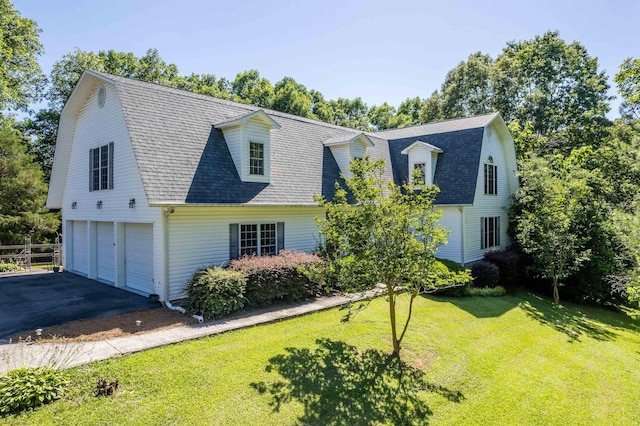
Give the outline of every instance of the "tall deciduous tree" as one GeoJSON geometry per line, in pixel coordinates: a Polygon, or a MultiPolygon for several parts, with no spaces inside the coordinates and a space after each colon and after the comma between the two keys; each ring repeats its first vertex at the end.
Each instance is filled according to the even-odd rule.
{"type": "Polygon", "coordinates": [[[470,55],[467,60],[462,62],[448,73],[442,86],[442,114],[447,118],[465,117],[489,113],[493,111],[491,103],[492,97],[491,74],[493,66],[493,59],[488,55],[477,52],[470,55]]]}
{"type": "Polygon", "coordinates": [[[588,224],[586,222],[589,215],[587,211],[592,202],[592,192],[589,184],[590,172],[575,164],[573,159],[565,159],[558,157],[534,157],[523,163],[520,173],[522,183],[515,196],[515,201],[510,210],[512,221],[513,233],[518,244],[532,259],[535,272],[541,277],[552,282],[554,302],[559,303],[559,287],[590,257],[588,224]]]}
{"type": "Polygon", "coordinates": [[[623,98],[623,103],[620,111],[623,116],[628,116],[633,118],[640,119],[640,58],[627,58],[620,67],[620,71],[615,75],[614,80],[618,86],[618,91],[623,98]]]}
{"type": "Polygon", "coordinates": [[[308,117],[311,111],[312,103],[312,96],[304,85],[298,83],[291,77],[285,77],[276,84],[274,90],[275,92],[273,104],[273,109],[283,112],[304,117],[308,117]]]}
{"type": "Polygon", "coordinates": [[[437,269],[435,256],[439,246],[446,243],[447,231],[437,223],[441,213],[432,206],[437,191],[437,187],[422,185],[416,188],[412,185],[397,186],[393,182],[383,179],[384,161],[380,160],[372,163],[366,158],[362,160],[356,159],[351,166],[352,177],[346,180],[347,189],[338,188],[334,201],[319,200],[327,210],[326,218],[316,219],[327,248],[327,274],[337,279],[344,291],[362,291],[372,289],[380,282],[385,285],[388,298],[393,349],[394,354],[399,355],[402,342],[411,318],[413,302],[420,293],[434,290],[440,286],[448,286],[469,281],[471,276],[466,272],[459,273],[447,272],[443,274],[441,269],[437,269]],[[409,313],[401,329],[398,329],[397,306],[399,293],[409,292],[409,313]],[[348,202],[348,192],[353,197],[353,203],[348,202]]]}
{"type": "Polygon", "coordinates": [[[25,110],[30,102],[38,100],[44,87],[45,77],[38,62],[38,58],[44,51],[39,39],[40,30],[35,21],[22,17],[9,0],[0,0],[0,111],[8,108],[25,110]]]}
{"type": "Polygon", "coordinates": [[[605,115],[609,110],[609,102],[607,78],[604,72],[599,70],[597,58],[591,57],[587,52],[584,46],[577,42],[568,44],[560,38],[558,32],[550,31],[531,40],[515,42],[510,42],[495,62],[492,75],[493,107],[502,114],[507,122],[517,121],[522,129],[531,123],[533,132],[546,137],[565,153],[576,147],[587,144],[596,145],[605,133],[605,128],[608,123],[605,115]]]}
{"type": "Polygon", "coordinates": [[[274,93],[274,89],[270,82],[266,78],[262,78],[257,70],[251,69],[237,74],[235,79],[231,84],[233,93],[237,99],[241,102],[252,104],[264,108],[271,108],[273,101],[274,93]]]}

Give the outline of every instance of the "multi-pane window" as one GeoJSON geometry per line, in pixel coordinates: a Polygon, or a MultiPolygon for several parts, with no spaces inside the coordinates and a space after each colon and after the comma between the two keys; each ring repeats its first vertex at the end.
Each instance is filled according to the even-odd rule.
{"type": "Polygon", "coordinates": [[[249,163],[249,173],[252,175],[264,175],[264,144],[254,142],[250,142],[249,163]]]}
{"type": "Polygon", "coordinates": [[[482,217],[481,220],[481,249],[500,246],[500,217],[482,217]]]}
{"type": "Polygon", "coordinates": [[[267,224],[240,224],[240,256],[251,255],[263,256],[270,255],[277,255],[276,223],[269,223],[267,224]]]}
{"type": "Polygon", "coordinates": [[[497,179],[497,166],[493,164],[493,160],[490,156],[488,162],[484,164],[484,193],[491,195],[498,195],[497,179]]]}
{"type": "Polygon", "coordinates": [[[413,167],[414,171],[414,184],[419,185],[421,185],[425,183],[425,177],[426,179],[425,170],[425,163],[421,162],[422,163],[414,163],[413,167]],[[417,169],[417,173],[416,175],[416,171],[417,169]]]}
{"type": "Polygon", "coordinates": [[[89,187],[90,191],[113,189],[113,143],[108,144],[97,148],[90,149],[90,183],[89,187]]]}

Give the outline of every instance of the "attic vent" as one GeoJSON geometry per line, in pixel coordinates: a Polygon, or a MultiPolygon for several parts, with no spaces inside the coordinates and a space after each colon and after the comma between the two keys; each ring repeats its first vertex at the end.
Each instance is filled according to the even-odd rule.
{"type": "Polygon", "coordinates": [[[97,99],[98,105],[100,108],[104,107],[106,99],[106,89],[104,85],[100,87],[97,95],[97,99]]]}

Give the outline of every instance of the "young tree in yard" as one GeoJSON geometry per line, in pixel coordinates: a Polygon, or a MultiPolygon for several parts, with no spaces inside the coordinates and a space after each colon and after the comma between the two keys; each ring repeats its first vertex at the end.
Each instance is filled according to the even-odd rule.
{"type": "Polygon", "coordinates": [[[535,157],[523,162],[520,174],[522,183],[515,196],[515,200],[510,210],[513,226],[515,239],[523,251],[531,257],[535,271],[540,277],[552,281],[554,302],[559,304],[559,294],[558,289],[571,274],[578,270],[582,263],[589,259],[588,232],[585,228],[590,214],[592,192],[589,184],[590,172],[575,164],[572,158],[564,160],[559,156],[554,157],[535,157]]]}
{"type": "Polygon", "coordinates": [[[411,318],[413,302],[420,293],[429,292],[437,288],[468,282],[471,278],[467,271],[459,273],[445,272],[435,266],[437,261],[434,256],[440,245],[446,244],[447,231],[437,223],[441,214],[432,206],[437,190],[435,186],[417,185],[395,185],[392,181],[383,179],[384,161],[371,162],[366,158],[353,160],[350,170],[353,176],[345,180],[347,189],[337,188],[334,201],[318,200],[327,210],[326,219],[316,219],[327,250],[326,274],[338,282],[341,290],[349,292],[370,290],[380,283],[384,284],[388,295],[393,353],[399,355],[401,344],[411,318]],[[396,305],[399,293],[408,292],[410,296],[408,314],[402,330],[398,333],[396,305]]]}

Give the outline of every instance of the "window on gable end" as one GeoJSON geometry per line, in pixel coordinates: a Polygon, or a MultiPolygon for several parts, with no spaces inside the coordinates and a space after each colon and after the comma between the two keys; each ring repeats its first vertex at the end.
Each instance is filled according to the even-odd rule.
{"type": "Polygon", "coordinates": [[[249,174],[254,175],[264,175],[264,143],[250,142],[249,151],[249,174]]]}
{"type": "Polygon", "coordinates": [[[486,163],[484,165],[484,194],[491,195],[498,195],[498,181],[497,166],[493,164],[493,159],[490,155],[486,163]]]}
{"type": "Polygon", "coordinates": [[[112,142],[97,148],[90,149],[90,163],[89,190],[93,191],[113,189],[113,173],[114,151],[114,143],[112,142]]]}

